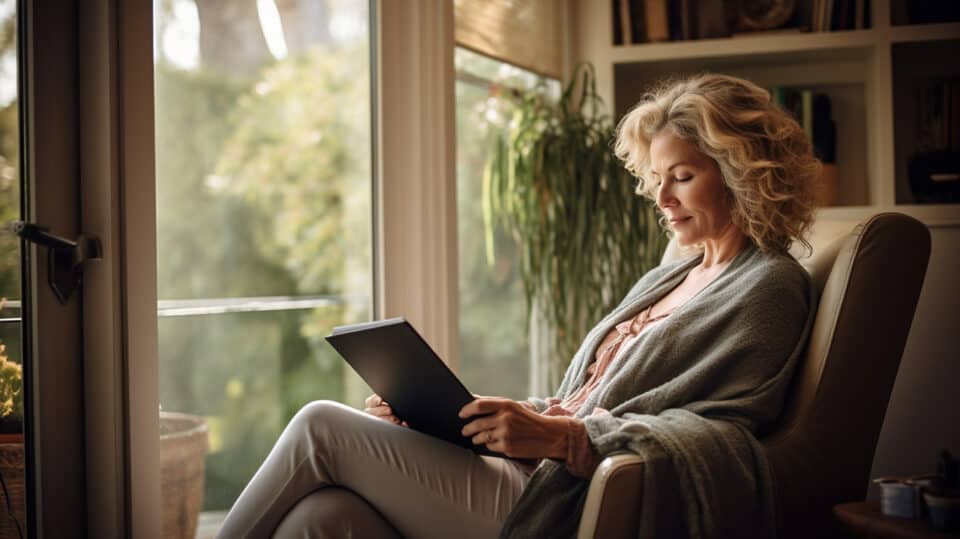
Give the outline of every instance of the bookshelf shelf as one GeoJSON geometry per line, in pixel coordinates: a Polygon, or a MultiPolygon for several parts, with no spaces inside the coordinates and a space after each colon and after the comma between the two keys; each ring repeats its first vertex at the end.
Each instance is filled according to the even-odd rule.
{"type": "Polygon", "coordinates": [[[946,23],[942,24],[931,24],[896,26],[890,28],[890,41],[895,43],[945,40],[956,39],[960,36],[960,23],[946,23]]]}
{"type": "Polygon", "coordinates": [[[833,105],[833,117],[837,131],[837,159],[840,181],[837,205],[819,209],[817,218],[825,222],[860,221],[883,210],[907,213],[932,226],[960,226],[960,203],[915,203],[907,176],[907,162],[918,134],[910,116],[917,110],[916,96],[930,80],[960,79],[960,64],[948,60],[960,53],[960,22],[906,25],[890,11],[906,9],[894,0],[871,0],[870,29],[827,32],[789,31],[711,39],[620,45],[613,45],[613,1],[573,0],[574,40],[573,61],[589,61],[595,66],[598,90],[616,119],[621,116],[640,98],[649,85],[665,77],[708,71],[725,73],[746,78],[766,87],[797,87],[828,95],[833,105]]]}
{"type": "Polygon", "coordinates": [[[838,32],[820,32],[816,33],[804,32],[758,35],[745,35],[725,38],[629,45],[610,45],[607,54],[609,60],[618,63],[738,56],[743,58],[781,53],[801,53],[811,51],[825,51],[852,48],[872,47],[877,41],[877,30],[857,30],[838,32]]]}

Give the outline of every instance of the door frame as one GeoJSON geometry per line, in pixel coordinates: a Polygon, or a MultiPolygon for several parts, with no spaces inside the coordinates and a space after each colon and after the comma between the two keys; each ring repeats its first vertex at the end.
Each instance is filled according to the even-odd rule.
{"type": "MultiPolygon", "coordinates": [[[[47,251],[29,243],[23,253],[23,311],[26,500],[27,512],[26,532],[32,537],[66,537],[85,527],[85,465],[81,308],[80,294],[75,294],[66,305],[61,305],[47,284],[47,251]]],[[[76,238],[80,226],[77,137],[78,118],[74,104],[76,83],[74,0],[67,0],[55,9],[42,9],[41,2],[25,1],[18,4],[20,92],[21,126],[22,219],[48,227],[55,235],[76,238]]]]}
{"type": "Polygon", "coordinates": [[[156,226],[153,48],[153,3],[104,0],[87,4],[78,13],[78,101],[80,113],[80,161],[82,224],[84,232],[101,238],[104,260],[91,266],[84,277],[83,322],[86,438],[88,483],[85,491],[88,502],[87,531],[90,537],[159,537],[162,529],[160,492],[156,226]]]}

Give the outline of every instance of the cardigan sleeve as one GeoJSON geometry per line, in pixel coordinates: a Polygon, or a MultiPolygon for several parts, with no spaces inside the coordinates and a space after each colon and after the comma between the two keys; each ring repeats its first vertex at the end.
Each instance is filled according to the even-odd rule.
{"type": "Polygon", "coordinates": [[[591,442],[583,423],[575,421],[570,424],[567,434],[567,454],[565,460],[566,468],[571,475],[586,479],[590,479],[602,459],[591,442]]]}

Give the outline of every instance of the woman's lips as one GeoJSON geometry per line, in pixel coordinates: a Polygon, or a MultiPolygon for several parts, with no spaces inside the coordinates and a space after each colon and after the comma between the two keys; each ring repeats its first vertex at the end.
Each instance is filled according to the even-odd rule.
{"type": "Polygon", "coordinates": [[[675,226],[684,222],[685,222],[692,218],[689,216],[687,217],[680,217],[670,218],[669,221],[671,225],[675,226]]]}

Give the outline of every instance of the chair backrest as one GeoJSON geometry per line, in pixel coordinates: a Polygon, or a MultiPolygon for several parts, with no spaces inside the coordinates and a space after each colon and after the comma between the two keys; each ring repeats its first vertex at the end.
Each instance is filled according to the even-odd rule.
{"type": "Polygon", "coordinates": [[[805,359],[799,366],[777,428],[762,439],[774,474],[781,537],[821,537],[835,526],[831,508],[837,503],[864,499],[877,442],[929,260],[931,240],[927,227],[915,219],[901,214],[885,213],[874,216],[855,228],[851,233],[813,255],[805,264],[821,296],[805,359]]]}

